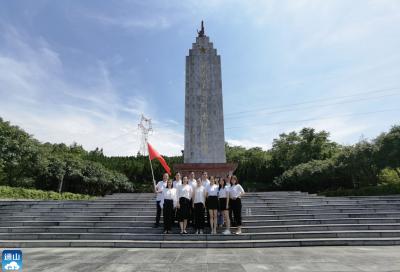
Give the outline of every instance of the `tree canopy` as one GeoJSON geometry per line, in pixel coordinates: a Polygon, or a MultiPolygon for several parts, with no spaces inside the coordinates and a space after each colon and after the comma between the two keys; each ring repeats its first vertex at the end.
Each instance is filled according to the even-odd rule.
{"type": "MultiPolygon", "coordinates": [[[[318,192],[326,190],[362,188],[387,183],[400,183],[400,126],[393,126],[390,130],[371,140],[362,140],[353,145],[342,146],[332,141],[327,131],[316,131],[312,128],[304,128],[297,132],[282,133],[273,141],[271,150],[264,150],[258,147],[250,148],[226,145],[227,162],[238,162],[236,174],[248,190],[301,190],[311,192],[318,192]]],[[[76,142],[69,146],[65,144],[41,143],[21,129],[0,118],[0,185],[85,194],[100,195],[116,192],[151,191],[152,179],[148,157],[139,155],[122,157],[111,157],[104,155],[101,147],[88,152],[76,142]]],[[[182,156],[171,157],[163,156],[169,165],[183,162],[182,156]]],[[[161,177],[164,171],[160,164],[153,163],[156,177],[161,177]]]]}

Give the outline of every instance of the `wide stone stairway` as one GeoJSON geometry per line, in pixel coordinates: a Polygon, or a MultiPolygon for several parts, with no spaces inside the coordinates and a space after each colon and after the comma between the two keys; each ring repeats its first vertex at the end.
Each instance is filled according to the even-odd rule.
{"type": "Polygon", "coordinates": [[[241,235],[180,234],[176,227],[173,234],[162,234],[162,228],[153,228],[155,213],[154,194],[116,194],[88,201],[0,201],[0,248],[21,247],[179,247],[259,247],[337,245],[400,245],[400,196],[358,197],[325,197],[299,192],[264,192],[260,193],[247,193],[243,198],[243,234],[241,235]]]}

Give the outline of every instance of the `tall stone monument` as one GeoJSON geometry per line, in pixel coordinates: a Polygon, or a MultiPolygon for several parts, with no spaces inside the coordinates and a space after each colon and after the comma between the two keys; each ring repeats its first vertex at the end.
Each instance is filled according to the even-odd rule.
{"type": "Polygon", "coordinates": [[[226,164],[224,129],[222,87],[221,72],[221,59],[213,45],[205,34],[203,22],[201,22],[201,29],[198,33],[196,40],[186,57],[186,74],[185,97],[185,123],[184,164],[180,164],[174,165],[175,170],[182,172],[185,174],[192,171],[196,172],[207,171],[211,175],[223,175],[236,169],[236,164],[226,164]]]}

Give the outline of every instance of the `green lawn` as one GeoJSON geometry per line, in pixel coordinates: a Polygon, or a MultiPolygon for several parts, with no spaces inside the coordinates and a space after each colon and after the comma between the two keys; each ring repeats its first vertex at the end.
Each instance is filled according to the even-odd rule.
{"type": "Polygon", "coordinates": [[[51,191],[47,191],[32,189],[21,188],[19,187],[0,186],[0,199],[29,199],[52,200],[84,200],[93,199],[93,197],[88,195],[69,193],[70,192],[62,193],[58,193],[51,191]]]}

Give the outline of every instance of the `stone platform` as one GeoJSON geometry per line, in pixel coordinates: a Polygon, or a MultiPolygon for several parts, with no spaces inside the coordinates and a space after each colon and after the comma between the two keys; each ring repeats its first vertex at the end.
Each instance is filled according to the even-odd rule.
{"type": "Polygon", "coordinates": [[[362,197],[325,197],[299,192],[266,192],[262,193],[247,193],[243,198],[243,235],[197,235],[193,234],[183,235],[178,234],[178,229],[174,229],[175,234],[162,234],[162,228],[152,228],[155,215],[155,207],[154,194],[116,194],[89,201],[0,201],[0,246],[5,247],[129,247],[140,248],[148,247],[161,248],[230,248],[319,246],[324,245],[334,246],[349,245],[361,246],[370,245],[400,245],[400,196],[362,197]]]}
{"type": "Polygon", "coordinates": [[[22,249],[24,256],[24,271],[35,272],[84,272],[88,271],[105,272],[114,271],[118,272],[161,271],[186,272],[218,271],[241,272],[260,272],[264,271],[277,272],[297,271],[320,272],[349,272],[353,271],[374,272],[391,272],[400,271],[400,247],[396,246],[340,247],[279,248],[219,249],[155,249],[89,248],[28,248],[22,249]]]}

